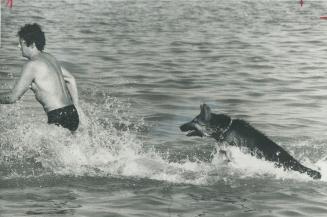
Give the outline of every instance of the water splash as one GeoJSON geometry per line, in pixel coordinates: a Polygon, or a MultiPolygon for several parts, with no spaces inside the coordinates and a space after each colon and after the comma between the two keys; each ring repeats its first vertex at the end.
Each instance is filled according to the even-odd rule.
{"type": "MultiPolygon", "coordinates": [[[[146,178],[167,181],[175,183],[187,183],[201,185],[213,184],[219,181],[231,182],[233,179],[270,177],[280,179],[293,179],[307,181],[312,180],[309,176],[292,171],[285,171],[281,168],[276,168],[272,162],[263,161],[243,152],[235,147],[224,147],[231,155],[231,162],[227,162],[225,157],[213,149],[212,160],[207,162],[195,159],[196,160],[185,159],[174,162],[169,160],[169,153],[165,154],[160,153],[154,148],[145,148],[142,139],[139,135],[142,130],[147,127],[142,118],[136,116],[130,112],[131,104],[120,101],[116,98],[106,96],[102,102],[82,102],[79,111],[81,122],[81,126],[76,134],[72,135],[68,130],[52,125],[48,125],[37,115],[28,116],[24,114],[24,109],[20,104],[6,107],[6,112],[0,112],[1,131],[0,142],[0,159],[1,177],[11,177],[20,176],[24,177],[33,176],[51,175],[58,176],[62,175],[77,176],[98,176],[102,177],[115,176],[146,178]]],[[[323,174],[327,167],[323,161],[314,167],[321,166],[323,174]]]]}

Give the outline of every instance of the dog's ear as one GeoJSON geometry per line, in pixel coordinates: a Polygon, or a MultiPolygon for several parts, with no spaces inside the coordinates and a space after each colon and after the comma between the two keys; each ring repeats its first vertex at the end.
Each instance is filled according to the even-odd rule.
{"type": "Polygon", "coordinates": [[[211,118],[211,110],[209,106],[205,104],[201,104],[203,105],[200,105],[201,113],[200,113],[202,117],[205,121],[209,121],[211,118]]]}

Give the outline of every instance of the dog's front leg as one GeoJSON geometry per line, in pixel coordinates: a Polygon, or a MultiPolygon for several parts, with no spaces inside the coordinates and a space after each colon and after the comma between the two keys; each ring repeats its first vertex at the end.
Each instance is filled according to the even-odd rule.
{"type": "Polygon", "coordinates": [[[218,152],[221,157],[223,158],[226,163],[232,162],[231,161],[231,159],[227,151],[222,149],[219,149],[219,152],[218,152]]]}

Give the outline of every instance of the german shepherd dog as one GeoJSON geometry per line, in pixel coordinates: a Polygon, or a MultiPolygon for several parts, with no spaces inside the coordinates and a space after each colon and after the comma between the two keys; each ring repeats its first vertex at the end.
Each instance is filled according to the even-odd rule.
{"type": "Polygon", "coordinates": [[[183,132],[188,132],[186,136],[212,137],[219,142],[226,142],[228,145],[240,147],[238,148],[246,147],[251,154],[259,158],[274,162],[277,167],[283,167],[284,169],[297,171],[301,173],[305,173],[314,179],[320,179],[321,175],[320,173],[304,166],[295,159],[285,150],[263,134],[251,126],[250,124],[243,120],[238,119],[234,119],[224,114],[217,114],[211,113],[211,110],[208,105],[204,104],[200,106],[201,111],[200,114],[191,121],[180,126],[180,130],[183,132]]]}

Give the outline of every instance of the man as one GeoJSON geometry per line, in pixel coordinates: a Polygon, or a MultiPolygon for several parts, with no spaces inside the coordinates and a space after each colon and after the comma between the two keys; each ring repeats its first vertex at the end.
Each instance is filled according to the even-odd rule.
{"type": "Polygon", "coordinates": [[[0,104],[9,104],[14,103],[22,97],[25,92],[29,89],[33,91],[37,100],[43,107],[48,117],[48,123],[59,125],[72,131],[74,131],[78,128],[79,122],[79,117],[76,109],[74,105],[78,106],[78,95],[76,83],[74,77],[64,68],[60,64],[53,56],[43,51],[45,44],[45,36],[38,24],[34,23],[23,26],[18,33],[19,39],[19,47],[22,53],[22,56],[27,58],[28,62],[23,67],[21,75],[15,86],[10,92],[0,93],[0,104]]]}

